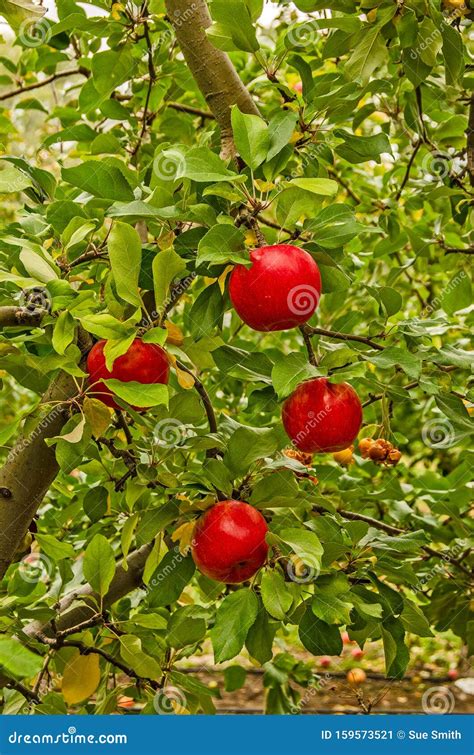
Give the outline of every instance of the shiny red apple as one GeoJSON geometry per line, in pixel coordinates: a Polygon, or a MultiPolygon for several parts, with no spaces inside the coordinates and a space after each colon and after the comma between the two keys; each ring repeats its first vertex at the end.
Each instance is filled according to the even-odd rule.
{"type": "Polygon", "coordinates": [[[312,453],[334,452],[345,449],[353,443],[360,429],[362,421],[362,406],[356,391],[347,383],[332,384],[326,377],[308,380],[300,384],[283,404],[282,417],[284,427],[293,444],[301,451],[312,453]]]}
{"type": "Polygon", "coordinates": [[[320,657],[319,662],[320,667],[325,668],[329,668],[331,665],[331,658],[328,656],[324,656],[320,657]]]}
{"type": "Polygon", "coordinates": [[[192,555],[198,569],[204,574],[214,580],[231,584],[244,582],[252,577],[263,565],[267,556],[268,548],[265,538],[268,529],[266,521],[259,511],[247,503],[234,500],[227,500],[218,503],[203,514],[196,524],[192,544],[192,555]]]}
{"type": "Polygon", "coordinates": [[[167,384],[169,377],[169,362],[165,351],[158,345],[150,343],[144,343],[140,338],[136,338],[132,343],[127,352],[115,360],[111,371],[107,370],[104,353],[105,340],[98,341],[92,348],[87,357],[87,370],[91,387],[90,395],[100,400],[109,407],[116,409],[120,408],[116,402],[112,391],[102,381],[108,379],[115,379],[124,382],[136,382],[146,384],[158,383],[167,384]]]}
{"type": "Polygon", "coordinates": [[[355,660],[359,660],[363,658],[364,656],[364,652],[361,648],[357,647],[354,647],[351,651],[352,656],[355,660]]]}
{"type": "Polygon", "coordinates": [[[309,253],[295,246],[281,244],[259,248],[250,252],[251,268],[237,264],[230,277],[229,291],[232,304],[243,321],[253,329],[259,331],[273,331],[291,329],[307,322],[314,313],[318,305],[321,292],[321,278],[318,266],[309,253]]]}

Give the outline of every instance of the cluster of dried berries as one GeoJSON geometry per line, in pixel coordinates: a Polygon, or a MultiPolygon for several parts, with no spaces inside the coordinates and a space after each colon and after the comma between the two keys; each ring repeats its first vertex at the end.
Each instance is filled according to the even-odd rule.
{"type": "Polygon", "coordinates": [[[367,438],[363,438],[359,443],[359,448],[362,458],[369,458],[376,463],[391,466],[397,465],[401,458],[402,454],[393,444],[386,440],[381,438],[377,439],[367,438]]]}
{"type": "MultiPolygon", "coordinates": [[[[293,459],[298,462],[307,467],[313,467],[313,456],[312,454],[300,451],[294,448],[288,448],[283,451],[284,455],[288,458],[293,459]]],[[[295,472],[295,475],[300,478],[304,478],[309,480],[315,485],[319,484],[318,478],[313,475],[307,473],[301,472],[295,472]]]]}

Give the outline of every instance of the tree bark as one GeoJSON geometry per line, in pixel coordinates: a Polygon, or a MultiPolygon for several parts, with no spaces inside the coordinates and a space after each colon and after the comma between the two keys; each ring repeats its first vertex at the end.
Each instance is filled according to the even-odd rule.
{"type": "Polygon", "coordinates": [[[41,310],[33,312],[21,307],[11,306],[0,307],[0,327],[30,326],[36,326],[40,324],[44,314],[41,310]]]}
{"type": "Polygon", "coordinates": [[[469,116],[467,132],[467,167],[471,186],[474,186],[474,93],[472,93],[470,101],[469,116]]]}
{"type": "Polygon", "coordinates": [[[191,3],[187,0],[165,0],[168,16],[175,29],[176,37],[187,64],[221,130],[222,157],[227,158],[235,155],[235,147],[233,142],[230,107],[236,103],[242,112],[258,115],[259,111],[249,93],[237,73],[228,55],[211,44],[205,32],[212,22],[205,0],[195,0],[191,3]]]}
{"type": "Polygon", "coordinates": [[[28,437],[21,437],[10,452],[4,465],[0,470],[0,578],[3,577],[40,504],[58,472],[59,468],[56,460],[55,449],[46,445],[45,440],[59,434],[68,417],[65,401],[77,394],[77,385],[71,376],[61,372],[52,383],[42,399],[42,404],[54,402],[52,409],[38,424],[28,437]]]}
{"type": "MultiPolygon", "coordinates": [[[[73,591],[67,595],[59,602],[58,611],[58,617],[55,622],[55,630],[64,631],[76,626],[92,618],[97,612],[96,604],[100,604],[100,598],[93,590],[90,585],[85,585],[73,591]],[[77,601],[86,601],[90,599],[90,604],[83,602],[78,605],[72,605],[77,601]]],[[[107,593],[104,598],[103,605],[105,609],[141,585],[146,561],[152,549],[153,544],[147,544],[130,554],[127,558],[127,571],[121,565],[117,568],[114,578],[107,593]]],[[[23,633],[32,639],[39,634],[54,635],[51,622],[44,623],[39,621],[34,621],[25,627],[23,633]]]]}

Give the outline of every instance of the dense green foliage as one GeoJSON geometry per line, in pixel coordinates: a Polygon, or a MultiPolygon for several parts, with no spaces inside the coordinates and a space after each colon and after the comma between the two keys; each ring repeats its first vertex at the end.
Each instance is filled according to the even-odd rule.
{"type": "MultiPolygon", "coordinates": [[[[425,637],[450,629],[465,642],[474,636],[470,582],[472,436],[469,335],[473,322],[469,270],[474,188],[474,148],[467,129],[474,75],[469,60],[469,17],[430,0],[305,0],[271,5],[277,20],[260,25],[263,0],[211,0],[210,41],[228,53],[263,117],[232,112],[232,124],[239,160],[221,159],[219,129],[183,59],[161,0],[122,5],[96,0],[86,12],[72,0],[56,0],[58,20],[32,16],[33,8],[3,1],[0,10],[17,35],[0,57],[3,219],[0,244],[0,306],[43,307],[42,323],[1,329],[0,445],[4,461],[19,434],[32,432],[47,407],[39,399],[59,369],[75,377],[78,385],[62,435],[53,439],[60,470],[0,587],[0,664],[9,678],[31,688],[48,652],[48,672],[34,692],[43,700],[36,710],[61,713],[77,702],[89,713],[111,713],[124,689],[156,711],[163,686],[174,688],[177,702],[192,712],[213,710],[212,690],[175,668],[211,639],[216,663],[232,660],[244,647],[256,662],[267,665],[268,712],[291,712],[295,701],[287,679],[298,679],[298,667],[286,657],[271,665],[273,639],[297,630],[302,646],[315,655],[340,655],[342,628],[362,646],[368,638],[384,643],[387,677],[401,677],[409,662],[406,633],[425,637]],[[246,261],[258,234],[269,243],[290,239],[314,255],[323,276],[323,297],[310,325],[325,332],[312,334],[315,367],[299,330],[260,335],[243,326],[230,304],[226,284],[233,263],[246,261]],[[384,437],[403,452],[398,466],[378,465],[354,450],[354,463],[344,467],[329,455],[315,456],[309,467],[282,452],[290,445],[280,422],[281,401],[303,380],[316,374],[350,382],[365,403],[363,437],[384,437]],[[261,509],[269,524],[270,559],[250,585],[226,587],[199,575],[188,552],[194,520],[218,496],[242,498],[261,509]],[[106,340],[109,361],[125,352],[138,331],[177,359],[168,388],[153,389],[154,408],[142,413],[127,407],[148,403],[140,386],[116,389],[125,409],[121,418],[87,395],[77,329],[106,340]],[[86,627],[55,648],[21,633],[22,625],[55,617],[57,600],[86,581],[103,597],[124,556],[151,543],[141,587],[110,606],[98,626],[86,627]],[[130,682],[112,685],[113,659],[133,673],[130,682]],[[218,423],[217,432],[210,432],[203,396],[207,390],[218,423]],[[78,654],[86,645],[106,654],[78,654]]],[[[20,711],[25,699],[19,691],[5,688],[6,711],[20,711]]],[[[300,670],[302,683],[311,684],[311,674],[300,670]]]]}

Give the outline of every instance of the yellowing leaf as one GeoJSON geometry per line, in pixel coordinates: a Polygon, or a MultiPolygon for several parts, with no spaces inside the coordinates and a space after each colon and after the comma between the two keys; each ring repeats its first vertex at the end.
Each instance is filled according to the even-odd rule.
{"type": "Polygon", "coordinates": [[[257,238],[255,232],[251,230],[247,230],[245,234],[245,242],[246,246],[251,247],[257,246],[258,244],[257,238]]]}
{"type": "Polygon", "coordinates": [[[194,377],[185,371],[181,370],[177,367],[176,370],[178,383],[182,388],[187,390],[193,388],[195,383],[194,377]]]}
{"type": "Polygon", "coordinates": [[[86,419],[92,430],[95,437],[99,437],[103,434],[110,424],[112,411],[107,406],[97,399],[85,396],[83,408],[86,419]]]}
{"type": "Polygon", "coordinates": [[[181,553],[184,553],[191,544],[194,530],[195,526],[195,522],[191,521],[183,524],[175,530],[171,537],[174,542],[179,542],[179,549],[181,553]]]}
{"type": "Polygon", "coordinates": [[[168,334],[166,340],[166,342],[176,346],[180,346],[183,344],[184,338],[183,334],[180,328],[176,325],[169,321],[165,323],[168,334]]]}
{"type": "Polygon", "coordinates": [[[91,697],[94,693],[99,685],[100,679],[99,656],[95,654],[85,655],[80,655],[78,651],[66,665],[63,676],[62,685],[62,691],[64,699],[68,704],[74,704],[79,703],[91,697]]]}

